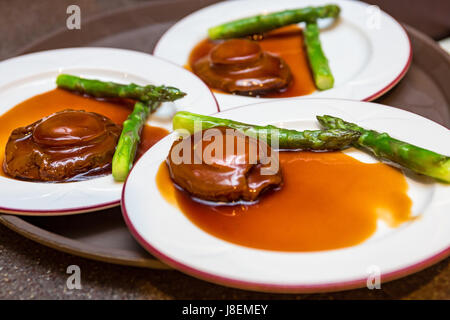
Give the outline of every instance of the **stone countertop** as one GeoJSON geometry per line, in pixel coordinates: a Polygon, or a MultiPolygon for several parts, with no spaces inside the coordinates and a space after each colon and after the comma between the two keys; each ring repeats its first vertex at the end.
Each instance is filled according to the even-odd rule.
{"type": "Polygon", "coordinates": [[[313,294],[275,294],[259,293],[223,287],[192,278],[177,271],[155,270],[115,265],[93,261],[73,256],[42,246],[19,235],[0,225],[0,299],[7,299],[243,299],[401,299],[450,299],[450,258],[420,272],[398,280],[381,284],[381,290],[360,289],[333,293],[313,294]],[[66,272],[69,265],[78,265],[81,271],[81,289],[69,290],[66,285],[69,276],[66,272]]]}
{"type": "MultiPolygon", "coordinates": [[[[383,283],[380,290],[361,289],[334,293],[291,295],[258,293],[228,288],[201,281],[176,271],[163,271],[121,266],[93,261],[73,256],[42,246],[19,235],[0,225],[0,299],[450,299],[450,258],[413,275],[388,283],[383,283]],[[81,289],[68,290],[66,283],[69,276],[66,272],[68,265],[78,265],[81,270],[81,289]]],[[[78,4],[82,8],[82,17],[84,18],[145,1],[145,0],[47,0],[34,1],[30,0],[16,0],[12,1],[0,1],[0,29],[9,31],[0,34],[0,60],[13,56],[22,47],[64,25],[67,17],[66,9],[69,4],[78,4]]]]}

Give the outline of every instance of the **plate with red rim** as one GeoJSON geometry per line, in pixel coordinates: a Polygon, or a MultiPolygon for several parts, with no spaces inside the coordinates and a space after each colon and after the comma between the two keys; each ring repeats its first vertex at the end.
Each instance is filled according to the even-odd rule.
{"type": "MultiPolygon", "coordinates": [[[[0,62],[0,99],[2,103],[0,107],[0,114],[5,113],[19,103],[38,94],[54,89],[57,74],[66,73],[108,81],[123,83],[134,82],[140,84],[163,84],[177,87],[188,94],[184,98],[172,103],[164,103],[156,113],[149,117],[148,124],[171,130],[171,117],[177,110],[187,110],[207,114],[219,111],[217,103],[208,87],[193,74],[165,60],[143,53],[129,50],[109,48],[72,48],[53,50],[29,54],[0,62]]],[[[0,212],[24,215],[64,215],[99,210],[119,205],[123,183],[114,182],[112,175],[108,175],[83,181],[64,183],[44,183],[23,181],[0,176],[0,212]]]]}
{"type": "MultiPolygon", "coordinates": [[[[397,21],[377,7],[362,2],[346,0],[329,1],[325,0],[281,0],[277,1],[265,0],[243,0],[241,1],[227,1],[212,5],[197,11],[187,16],[175,24],[161,37],[154,50],[154,55],[165,58],[182,66],[187,64],[191,50],[203,39],[207,37],[207,29],[216,25],[237,19],[258,14],[308,6],[318,6],[331,3],[339,5],[341,9],[340,18],[333,23],[327,19],[319,20],[319,25],[322,29],[320,36],[323,49],[329,61],[335,80],[335,86],[328,90],[314,92],[302,97],[327,98],[337,98],[367,101],[374,100],[386,92],[402,79],[411,64],[412,52],[410,41],[405,30],[397,21]]],[[[249,97],[214,92],[222,110],[238,106],[274,99],[249,97]]]]}
{"type": "MultiPolygon", "coordinates": [[[[422,269],[450,255],[450,217],[447,213],[450,208],[450,185],[409,173],[404,176],[408,186],[408,195],[412,202],[412,214],[419,217],[394,228],[378,222],[376,232],[360,244],[340,249],[309,252],[286,252],[256,249],[235,244],[218,238],[197,227],[177,206],[165,200],[157,188],[156,177],[160,164],[164,161],[178,133],[174,132],[160,141],[137,162],[129,175],[122,193],[122,213],[129,229],[137,241],[153,255],[170,266],[198,278],[227,286],[260,291],[281,292],[306,292],[335,291],[366,286],[368,277],[374,266],[379,270],[383,282],[396,279],[422,269]]],[[[300,130],[318,128],[315,115],[331,114],[359,124],[364,127],[386,132],[395,137],[443,154],[450,154],[450,132],[434,122],[412,113],[379,104],[339,99],[299,99],[295,98],[254,104],[221,112],[214,116],[255,124],[271,124],[300,130]],[[411,127],[421,129],[411,131],[411,127]]],[[[347,154],[364,162],[378,162],[375,158],[355,149],[348,149],[347,154]]]]}

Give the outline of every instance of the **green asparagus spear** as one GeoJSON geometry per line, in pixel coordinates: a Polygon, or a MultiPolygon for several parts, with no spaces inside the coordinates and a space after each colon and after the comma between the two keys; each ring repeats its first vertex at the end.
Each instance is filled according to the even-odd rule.
{"type": "Polygon", "coordinates": [[[363,129],[357,125],[329,115],[317,116],[318,121],[326,128],[331,129],[344,129],[358,131],[361,135],[358,140],[354,143],[356,147],[361,147],[370,151],[378,157],[387,160],[391,161],[414,171],[437,179],[445,182],[450,183],[450,157],[442,155],[426,149],[392,138],[386,133],[380,133],[376,131],[363,129]]]}
{"type": "Polygon", "coordinates": [[[304,35],[305,45],[309,61],[316,87],[320,90],[324,90],[332,88],[334,84],[334,78],[329,67],[328,60],[325,55],[322,49],[319,37],[319,29],[316,22],[308,22],[304,31],[304,35]]]}
{"type": "Polygon", "coordinates": [[[186,94],[174,87],[158,86],[149,85],[145,86],[140,86],[132,83],[127,85],[81,78],[76,76],[62,74],[57,77],[56,83],[58,87],[83,94],[87,94],[99,98],[122,98],[138,100],[134,107],[133,111],[124,122],[122,132],[117,145],[112,162],[112,173],[115,180],[120,181],[125,180],[133,164],[142,129],[146,122],[149,114],[154,111],[160,106],[161,102],[169,101],[173,101],[183,97],[186,94]]]}
{"type": "Polygon", "coordinates": [[[233,21],[210,28],[208,31],[209,38],[213,40],[220,39],[226,39],[262,33],[292,24],[309,21],[314,21],[320,18],[334,18],[338,16],[340,12],[340,6],[330,4],[328,5],[317,7],[307,7],[298,9],[294,9],[249,17],[233,21]]]}
{"type": "Polygon", "coordinates": [[[124,98],[136,100],[144,102],[158,101],[162,102],[167,101],[172,101],[183,97],[185,94],[178,89],[173,87],[148,85],[144,86],[140,86],[132,83],[127,85],[101,81],[97,80],[86,79],[75,76],[64,74],[60,74],[57,78],[56,82],[58,87],[83,94],[87,94],[99,98],[124,98]]]}
{"type": "Polygon", "coordinates": [[[137,102],[134,107],[133,111],[123,123],[123,128],[112,161],[112,175],[116,181],[124,181],[126,178],[133,164],[137,148],[139,144],[140,140],[141,131],[147,120],[148,115],[159,107],[160,102],[152,102],[147,105],[141,102],[137,102]]]}
{"type": "Polygon", "coordinates": [[[247,135],[264,140],[270,145],[276,134],[279,140],[279,149],[286,149],[321,150],[336,150],[344,148],[348,146],[353,142],[357,140],[360,134],[356,131],[336,129],[330,130],[309,130],[301,131],[279,128],[271,125],[263,126],[253,125],[225,119],[202,115],[182,111],[175,114],[173,121],[173,130],[182,129],[187,130],[191,135],[196,130],[202,130],[222,126],[229,127],[240,131],[247,135]]]}

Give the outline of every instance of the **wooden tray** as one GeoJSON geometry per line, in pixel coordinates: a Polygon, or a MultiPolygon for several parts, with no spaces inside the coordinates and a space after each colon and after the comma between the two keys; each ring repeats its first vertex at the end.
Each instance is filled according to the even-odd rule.
{"type": "MultiPolygon", "coordinates": [[[[123,221],[119,207],[92,213],[60,217],[21,217],[10,215],[0,215],[0,223],[28,238],[55,249],[87,258],[118,264],[162,269],[168,267],[157,260],[140,247],[130,234],[123,221]]],[[[80,31],[69,31],[65,29],[39,40],[16,53],[18,54],[65,47],[88,46],[104,46],[131,49],[151,53],[156,42],[165,31],[178,20],[191,12],[218,1],[212,0],[191,1],[187,0],[169,1],[155,1],[94,18],[83,24],[80,31]]],[[[413,47],[413,61],[410,69],[402,81],[389,92],[375,102],[393,106],[419,114],[445,126],[450,128],[450,56],[433,41],[425,35],[410,27],[406,26],[413,47]]]]}

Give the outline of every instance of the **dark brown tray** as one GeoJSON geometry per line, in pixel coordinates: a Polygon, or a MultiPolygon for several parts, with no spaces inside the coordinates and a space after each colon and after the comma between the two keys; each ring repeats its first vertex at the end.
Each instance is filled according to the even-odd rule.
{"type": "MultiPolygon", "coordinates": [[[[112,263],[153,268],[168,268],[142,249],[129,233],[123,221],[120,208],[113,208],[100,212],[60,217],[23,217],[8,215],[0,215],[0,223],[28,238],[55,249],[88,258],[112,263]]],[[[21,50],[18,54],[65,47],[86,46],[104,46],[131,49],[151,53],[156,42],[165,31],[178,20],[189,13],[207,5],[217,2],[217,0],[203,0],[199,1],[179,0],[170,2],[156,1],[97,17],[83,24],[80,31],[62,30],[37,41],[28,47],[21,50]]],[[[401,82],[389,92],[375,102],[393,106],[419,114],[450,128],[450,56],[439,47],[434,41],[411,27],[406,26],[413,47],[413,60],[409,71],[401,82]]]]}

